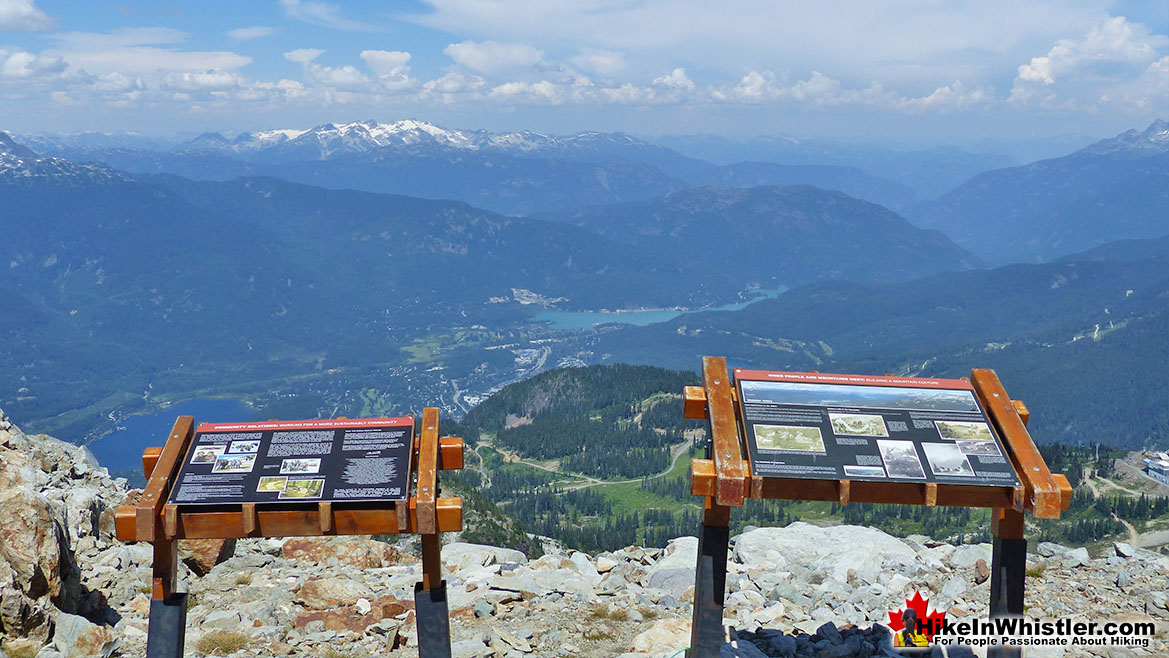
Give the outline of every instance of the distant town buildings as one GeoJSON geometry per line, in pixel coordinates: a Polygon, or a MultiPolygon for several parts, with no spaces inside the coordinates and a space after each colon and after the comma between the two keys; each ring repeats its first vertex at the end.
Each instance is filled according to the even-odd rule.
{"type": "Polygon", "coordinates": [[[1159,452],[1161,453],[1147,453],[1143,460],[1145,466],[1145,470],[1148,475],[1166,484],[1169,484],[1169,453],[1159,452]]]}

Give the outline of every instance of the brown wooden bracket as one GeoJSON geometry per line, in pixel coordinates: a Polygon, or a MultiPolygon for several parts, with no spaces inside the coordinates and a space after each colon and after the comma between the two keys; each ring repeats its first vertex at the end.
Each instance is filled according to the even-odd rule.
{"type": "Polygon", "coordinates": [[[323,501],[318,503],[319,523],[319,527],[322,535],[326,535],[331,534],[335,531],[335,527],[333,515],[333,503],[328,501],[323,501]]]}
{"type": "Polygon", "coordinates": [[[707,418],[707,404],[705,392],[703,388],[699,386],[686,386],[683,393],[684,403],[683,410],[685,418],[701,420],[707,418]]]}
{"type": "Polygon", "coordinates": [[[716,476],[714,461],[707,459],[693,459],[690,464],[691,484],[692,495],[698,496],[709,497],[714,496],[716,476]]]}
{"type": "Polygon", "coordinates": [[[178,525],[178,509],[176,505],[166,505],[163,511],[163,525],[166,539],[173,539],[178,533],[177,527],[178,525]]]}
{"type": "Polygon", "coordinates": [[[849,504],[851,495],[851,482],[848,480],[838,480],[839,503],[843,506],[847,506],[849,504]]]}
{"type": "MultiPolygon", "coordinates": [[[[464,466],[465,441],[460,437],[440,437],[439,442],[439,465],[438,470],[461,470],[464,466]]],[[[418,458],[421,445],[421,438],[414,440],[413,448],[415,458],[418,458]]]]}
{"type": "Polygon", "coordinates": [[[711,430],[711,451],[716,473],[715,490],[715,504],[722,506],[742,506],[747,493],[745,480],[749,476],[744,468],[744,462],[726,360],[721,357],[703,357],[703,371],[711,430]]]}
{"type": "Polygon", "coordinates": [[[1061,510],[1065,511],[1069,509],[1072,499],[1073,489],[1065,474],[1053,474],[1052,476],[1056,482],[1060,492],[1061,504],[1061,510]]]}
{"type": "Polygon", "coordinates": [[[1008,396],[994,371],[987,369],[974,369],[972,373],[972,383],[979,397],[1002,436],[1007,450],[1024,486],[1035,517],[1049,519],[1059,518],[1062,505],[1062,497],[1059,486],[1034,444],[1018,411],[1017,405],[1008,396]]]}
{"type": "Polygon", "coordinates": [[[926,507],[933,507],[937,506],[938,492],[938,483],[928,482],[923,485],[924,493],[924,498],[923,502],[926,507]]]}
{"type": "Polygon", "coordinates": [[[149,479],[162,453],[162,447],[147,447],[144,451],[142,456],[143,468],[145,478],[149,479]]]}
{"type": "Polygon", "coordinates": [[[243,535],[246,537],[255,534],[260,527],[258,513],[255,503],[243,503],[241,506],[241,522],[243,535]]]}

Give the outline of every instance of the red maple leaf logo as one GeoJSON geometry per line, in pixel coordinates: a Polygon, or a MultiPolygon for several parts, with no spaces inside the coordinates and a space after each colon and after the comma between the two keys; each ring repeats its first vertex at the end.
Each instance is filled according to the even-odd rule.
{"type": "MultiPolygon", "coordinates": [[[[945,611],[935,611],[927,613],[929,599],[923,599],[919,591],[915,591],[914,597],[906,600],[906,607],[914,610],[920,623],[919,627],[928,640],[932,642],[935,633],[941,629],[946,615],[945,611]]],[[[905,608],[888,613],[890,621],[889,626],[895,633],[905,629],[902,618],[905,608]]]]}

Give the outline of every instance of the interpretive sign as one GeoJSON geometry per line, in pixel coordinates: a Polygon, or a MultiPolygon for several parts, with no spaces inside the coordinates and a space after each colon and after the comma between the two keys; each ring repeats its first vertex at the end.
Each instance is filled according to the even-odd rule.
{"type": "Polygon", "coordinates": [[[318,420],[217,424],[203,423],[199,425],[168,502],[181,506],[264,503],[392,501],[407,499],[413,449],[413,417],[350,420],[318,420]]]}
{"type": "Polygon", "coordinates": [[[777,372],[735,369],[735,378],[752,471],[761,477],[906,482],[1014,487],[1020,483],[1000,440],[968,381],[962,380],[777,372]]]}

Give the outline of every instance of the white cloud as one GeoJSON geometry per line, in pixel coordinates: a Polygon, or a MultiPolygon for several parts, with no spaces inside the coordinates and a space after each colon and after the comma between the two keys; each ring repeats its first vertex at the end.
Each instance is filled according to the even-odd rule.
{"type": "Polygon", "coordinates": [[[304,65],[306,79],[315,85],[332,88],[363,87],[369,85],[370,80],[355,67],[351,65],[332,67],[320,65],[315,60],[326,51],[316,49],[298,49],[284,53],[285,59],[304,65]]]}
{"type": "Polygon", "coordinates": [[[345,18],[340,15],[340,8],[335,5],[322,2],[317,2],[297,0],[280,0],[280,4],[288,18],[320,26],[349,31],[376,31],[375,27],[345,18]]]}
{"type": "Polygon", "coordinates": [[[105,33],[85,32],[70,32],[50,35],[49,38],[56,42],[60,48],[70,50],[96,50],[138,46],[172,44],[179,44],[187,39],[186,33],[172,28],[152,27],[141,27],[137,28],[119,28],[105,33]]]}
{"type": "Polygon", "coordinates": [[[65,60],[73,71],[98,75],[115,72],[157,80],[171,71],[185,72],[238,69],[252,62],[250,57],[227,51],[188,51],[170,47],[160,47],[182,43],[186,38],[186,33],[168,28],[124,28],[105,33],[93,33],[75,32],[49,35],[56,45],[43,53],[58,56],[65,60]]]}
{"type": "Polygon", "coordinates": [[[56,20],[51,18],[36,6],[34,0],[0,0],[0,31],[47,31],[56,29],[57,24],[56,20]]]}
{"type": "Polygon", "coordinates": [[[568,95],[562,86],[548,80],[542,80],[532,83],[518,81],[505,83],[492,88],[488,94],[489,98],[506,102],[521,102],[529,104],[541,104],[560,105],[568,100],[568,95]]]}
{"type": "Polygon", "coordinates": [[[19,79],[38,78],[62,73],[66,68],[66,63],[61,57],[50,55],[38,55],[21,50],[11,51],[4,49],[0,49],[0,78],[7,79],[19,79]]]}
{"type": "Polygon", "coordinates": [[[284,53],[284,58],[290,61],[306,65],[318,57],[326,51],[318,49],[307,49],[297,49],[284,53]]]}
{"type": "Polygon", "coordinates": [[[368,86],[370,80],[355,67],[351,65],[345,65],[338,67],[321,66],[311,62],[306,68],[308,74],[311,81],[322,86],[339,88],[368,86]]]}
{"type": "Polygon", "coordinates": [[[476,42],[465,41],[448,45],[443,52],[449,56],[457,63],[480,73],[497,73],[518,68],[531,67],[542,59],[543,52],[530,45],[515,43],[501,43],[493,41],[476,42]]]}
{"type": "MultiPolygon", "coordinates": [[[[861,80],[881,80],[891,84],[921,88],[958,76],[975,84],[993,84],[1036,51],[1069,34],[1081,33],[1114,3],[1107,0],[955,0],[948,2],[917,0],[806,2],[759,0],[720,3],[704,0],[579,0],[575,2],[549,2],[545,0],[426,0],[433,11],[408,17],[415,22],[475,41],[487,39],[529,44],[547,51],[595,49],[623,53],[629,66],[644,74],[671,65],[701,62],[702,69],[719,75],[742,75],[742,71],[772,69],[779,61],[790,71],[820,70],[838,77],[847,73],[861,80]]],[[[572,63],[591,72],[584,59],[572,63]]]]}
{"type": "Polygon", "coordinates": [[[243,82],[242,78],[233,72],[210,70],[209,71],[170,73],[164,76],[164,85],[168,88],[192,91],[200,91],[230,89],[242,86],[243,82]]]}
{"type": "Polygon", "coordinates": [[[408,64],[412,57],[410,52],[398,51],[364,50],[359,54],[371,71],[380,76],[398,76],[408,72],[409,68],[408,64]]]}
{"type": "Polygon", "coordinates": [[[450,72],[437,79],[429,81],[423,84],[424,91],[442,94],[457,94],[475,91],[485,86],[486,82],[482,77],[455,72],[450,72]]]}
{"type": "Polygon", "coordinates": [[[916,98],[901,99],[893,104],[909,111],[916,112],[928,112],[947,113],[956,112],[995,103],[996,98],[993,90],[985,87],[968,88],[960,81],[956,81],[950,85],[939,87],[927,96],[916,98]]]}
{"type": "Polygon", "coordinates": [[[116,72],[103,74],[92,80],[89,86],[91,90],[105,94],[117,94],[141,90],[144,88],[144,82],[139,78],[130,76],[116,72]]]}
{"type": "Polygon", "coordinates": [[[239,40],[247,40],[261,38],[273,35],[279,30],[277,28],[268,26],[250,26],[252,27],[236,28],[225,33],[228,37],[239,40]]]}
{"type": "Polygon", "coordinates": [[[751,71],[734,86],[713,89],[711,99],[722,102],[749,104],[771,104],[786,103],[796,105],[827,107],[849,106],[902,111],[912,113],[928,112],[943,113],[972,109],[997,102],[993,90],[983,87],[969,88],[960,81],[936,89],[923,97],[906,97],[885,88],[875,81],[865,88],[849,88],[840,81],[816,71],[807,79],[788,84],[769,71],[751,71]]]}
{"type": "Polygon", "coordinates": [[[602,50],[591,48],[582,48],[579,53],[569,60],[573,64],[581,69],[603,75],[610,75],[622,70],[625,66],[624,55],[618,51],[602,50]]]}
{"type": "Polygon", "coordinates": [[[1031,58],[1029,63],[1019,66],[1008,100],[1018,106],[1032,105],[1054,109],[1089,109],[1098,104],[1132,96],[1132,85],[1139,82],[1156,83],[1148,78],[1148,72],[1169,45],[1169,37],[1153,33],[1144,24],[1131,22],[1122,16],[1108,16],[1092,26],[1083,37],[1076,39],[1059,39],[1045,55],[1031,58]],[[1119,93],[1120,87],[1129,88],[1123,93],[1119,93]]]}
{"type": "Polygon", "coordinates": [[[683,68],[675,68],[670,74],[659,77],[653,80],[652,85],[673,90],[693,90],[695,87],[694,83],[688,78],[683,68]]]}
{"type": "Polygon", "coordinates": [[[410,71],[409,63],[412,57],[409,52],[399,51],[366,50],[361,52],[360,56],[369,70],[373,72],[376,81],[382,89],[389,91],[400,91],[416,87],[419,82],[409,75],[410,71]]]}
{"type": "Polygon", "coordinates": [[[1084,38],[1079,40],[1060,39],[1045,56],[1032,58],[1029,64],[1021,65],[1018,70],[1018,80],[1024,82],[1040,82],[1046,85],[1051,85],[1064,76],[1074,74],[1086,67],[1097,66],[1102,63],[1146,63],[1156,56],[1158,46],[1164,46],[1169,40],[1160,35],[1151,35],[1145,25],[1129,23],[1123,16],[1107,18],[1092,28],[1084,38]]]}

